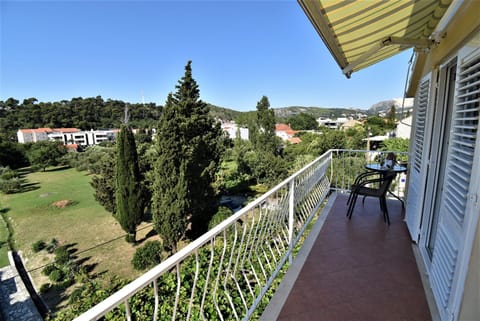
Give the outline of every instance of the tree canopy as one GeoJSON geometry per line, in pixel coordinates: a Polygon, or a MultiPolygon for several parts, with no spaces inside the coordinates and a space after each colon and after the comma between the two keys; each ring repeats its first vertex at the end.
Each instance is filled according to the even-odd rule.
{"type": "Polygon", "coordinates": [[[184,237],[189,225],[192,235],[199,235],[207,230],[209,222],[215,209],[211,207],[214,203],[215,195],[212,185],[225,147],[225,138],[220,127],[209,114],[209,109],[207,104],[200,100],[200,94],[198,86],[192,75],[190,60],[185,67],[185,73],[176,86],[176,92],[168,96],[157,130],[156,143],[158,154],[158,158],[154,168],[154,175],[152,209],[155,229],[161,236],[166,246],[175,252],[178,242],[184,237]]]}
{"type": "MultiPolygon", "coordinates": [[[[74,127],[83,130],[106,128],[119,128],[121,124],[124,110],[126,103],[122,101],[109,99],[105,100],[101,96],[85,98],[80,97],[54,102],[38,102],[36,98],[25,99],[21,104],[17,99],[10,98],[5,101],[0,101],[0,135],[11,141],[16,141],[16,132],[21,128],[39,128],[43,127],[60,128],[69,128],[74,127]]],[[[129,104],[130,108],[130,118],[129,123],[132,127],[143,128],[152,128],[154,124],[158,121],[161,111],[161,107],[153,103],[147,103],[145,104],[129,104]]]]}
{"type": "Polygon", "coordinates": [[[27,156],[31,165],[38,167],[45,171],[48,166],[55,166],[59,164],[63,156],[67,153],[67,149],[61,142],[51,141],[41,141],[39,142],[24,144],[27,152],[27,156]]]}
{"type": "Polygon", "coordinates": [[[142,191],[142,185],[138,163],[138,157],[134,137],[130,129],[126,125],[122,125],[117,138],[117,149],[115,182],[116,196],[116,211],[115,216],[122,227],[124,231],[128,232],[127,241],[135,242],[136,228],[143,218],[144,206],[142,191]]]}

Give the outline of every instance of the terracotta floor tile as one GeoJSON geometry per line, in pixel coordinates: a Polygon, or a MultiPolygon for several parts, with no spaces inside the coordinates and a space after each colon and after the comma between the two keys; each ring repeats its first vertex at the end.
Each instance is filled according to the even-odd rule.
{"type": "Polygon", "coordinates": [[[336,201],[279,315],[278,320],[314,321],[428,321],[431,317],[412,250],[408,232],[403,221],[404,216],[400,202],[394,200],[387,202],[392,225],[385,224],[381,215],[377,199],[366,199],[364,205],[359,199],[351,220],[347,219],[345,215],[347,209],[345,196],[339,196],[336,201]]]}

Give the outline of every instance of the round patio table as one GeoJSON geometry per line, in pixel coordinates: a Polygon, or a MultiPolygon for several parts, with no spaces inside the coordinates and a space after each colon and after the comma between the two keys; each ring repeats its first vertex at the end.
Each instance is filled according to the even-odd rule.
{"type": "MultiPolygon", "coordinates": [[[[404,166],[396,164],[392,168],[382,165],[378,163],[372,163],[364,165],[366,166],[364,167],[368,170],[377,172],[381,174],[389,171],[393,171],[397,174],[399,173],[406,172],[407,170],[408,169],[404,166]]],[[[402,207],[402,208],[406,208],[404,206],[404,201],[390,190],[388,190],[388,193],[400,201],[401,201],[402,207]]]]}

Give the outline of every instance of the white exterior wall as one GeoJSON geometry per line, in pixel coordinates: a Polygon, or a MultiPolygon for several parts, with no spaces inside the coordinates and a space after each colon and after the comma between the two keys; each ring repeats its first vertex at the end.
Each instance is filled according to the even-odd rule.
{"type": "Polygon", "coordinates": [[[233,139],[238,138],[238,134],[240,134],[240,139],[244,140],[248,140],[249,138],[249,132],[248,128],[239,127],[234,123],[225,123],[227,124],[222,124],[222,129],[228,134],[229,138],[233,139]]]}
{"type": "Polygon", "coordinates": [[[406,118],[400,121],[400,122],[397,126],[396,131],[395,129],[395,134],[397,138],[402,138],[409,139],[410,137],[412,121],[412,116],[410,116],[406,118]]]}

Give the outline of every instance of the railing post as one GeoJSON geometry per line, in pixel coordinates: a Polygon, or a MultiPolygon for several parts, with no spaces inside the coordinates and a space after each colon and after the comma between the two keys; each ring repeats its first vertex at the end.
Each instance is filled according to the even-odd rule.
{"type": "Polygon", "coordinates": [[[289,207],[288,226],[289,248],[289,263],[292,263],[293,242],[293,238],[294,216],[294,184],[295,180],[293,178],[290,183],[289,190],[289,207]]]}

